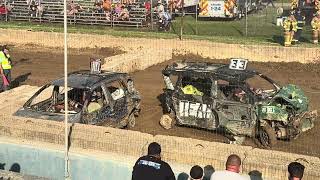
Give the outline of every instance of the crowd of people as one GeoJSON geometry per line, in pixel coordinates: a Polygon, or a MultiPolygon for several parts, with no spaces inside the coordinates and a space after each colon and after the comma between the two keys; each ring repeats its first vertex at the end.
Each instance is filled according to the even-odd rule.
{"type": "Polygon", "coordinates": [[[131,2],[123,3],[117,2],[119,3],[112,3],[112,1],[110,0],[99,0],[94,3],[95,8],[95,12],[98,13],[105,13],[106,17],[106,18],[109,22],[111,19],[118,21],[117,20],[125,21],[129,21],[129,20],[130,15],[129,14],[131,2]]]}
{"type": "MultiPolygon", "coordinates": [[[[132,7],[137,7],[144,8],[145,12],[138,12],[141,13],[141,17],[145,17],[145,22],[151,22],[151,12],[152,10],[157,17],[152,17],[156,20],[161,19],[161,24],[165,30],[168,30],[169,23],[171,22],[172,18],[166,5],[161,0],[157,1],[156,5],[152,6],[150,0],[146,1],[142,4],[136,4],[131,0],[121,1],[115,2],[111,0],[96,0],[92,7],[87,7],[80,4],[80,3],[73,0],[67,0],[67,15],[71,16],[83,12],[91,12],[99,14],[104,14],[107,21],[131,21],[130,17],[135,17],[137,14],[131,14],[132,7]]],[[[43,16],[48,9],[53,9],[45,6],[42,0],[26,0],[26,3],[28,12],[28,16],[38,18],[43,16]]],[[[14,7],[9,5],[14,3],[12,3],[5,5],[3,0],[0,0],[0,15],[7,15],[12,9],[14,7]]],[[[60,14],[64,13],[62,10],[60,14]]]]}
{"type": "MultiPolygon", "coordinates": [[[[175,180],[176,178],[172,169],[169,164],[161,159],[161,146],[156,142],[151,142],[148,147],[148,154],[139,158],[136,162],[133,168],[132,175],[132,180],[175,180]]],[[[237,154],[231,154],[227,159],[225,165],[225,169],[217,171],[210,165],[203,168],[198,165],[193,166],[190,170],[189,174],[182,175],[183,173],[178,176],[178,179],[183,180],[239,180],[262,179],[262,174],[258,171],[253,171],[248,175],[244,175],[240,173],[242,164],[241,159],[237,154]]],[[[304,174],[305,166],[298,162],[291,162],[288,166],[288,180],[302,180],[304,174]]]]}

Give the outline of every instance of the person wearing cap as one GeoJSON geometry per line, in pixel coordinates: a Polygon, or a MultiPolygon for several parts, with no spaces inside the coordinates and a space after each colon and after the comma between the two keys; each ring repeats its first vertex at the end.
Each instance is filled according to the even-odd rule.
{"type": "Polygon", "coordinates": [[[235,154],[233,154],[229,156],[226,163],[226,170],[222,171],[215,171],[212,175],[210,179],[211,180],[245,180],[249,179],[245,177],[240,174],[241,164],[241,160],[239,156],[235,154]]]}
{"type": "Polygon", "coordinates": [[[294,13],[296,12],[292,11],[290,16],[285,20],[283,24],[284,30],[284,46],[291,46],[292,44],[293,37],[295,33],[296,31],[297,33],[297,20],[295,18],[294,13]]]}
{"type": "Polygon", "coordinates": [[[190,180],[202,180],[204,175],[204,171],[203,170],[200,166],[196,165],[192,167],[190,171],[190,180]]]}
{"type": "Polygon", "coordinates": [[[318,44],[320,31],[320,9],[314,16],[311,22],[312,32],[312,39],[314,44],[318,44]]]}
{"type": "Polygon", "coordinates": [[[152,142],[148,147],[148,155],[140,157],[136,162],[133,168],[132,175],[132,180],[174,180],[176,179],[174,174],[169,164],[161,160],[161,147],[158,143],[154,142],[152,142]]]}
{"type": "MultiPolygon", "coordinates": [[[[4,75],[10,85],[11,82],[11,71],[12,65],[11,59],[9,53],[9,48],[8,50],[7,46],[2,46],[0,50],[0,74],[1,76],[4,75]]],[[[5,86],[3,81],[0,85],[0,91],[3,90],[5,91],[9,89],[9,86],[5,86]]],[[[1,77],[0,79],[2,79],[1,77]]]]}
{"type": "Polygon", "coordinates": [[[288,180],[302,180],[304,173],[304,169],[305,169],[304,165],[303,165],[298,162],[291,162],[288,166],[288,174],[289,172],[288,180]]]}

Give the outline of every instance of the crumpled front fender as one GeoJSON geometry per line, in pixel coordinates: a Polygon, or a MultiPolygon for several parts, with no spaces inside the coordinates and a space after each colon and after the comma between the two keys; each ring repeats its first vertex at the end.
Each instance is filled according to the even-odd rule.
{"type": "Polygon", "coordinates": [[[317,110],[313,110],[315,111],[309,111],[302,113],[299,115],[295,117],[294,116],[293,124],[297,129],[298,127],[300,131],[304,132],[309,130],[313,128],[314,127],[314,123],[317,119],[318,115],[317,110]]]}

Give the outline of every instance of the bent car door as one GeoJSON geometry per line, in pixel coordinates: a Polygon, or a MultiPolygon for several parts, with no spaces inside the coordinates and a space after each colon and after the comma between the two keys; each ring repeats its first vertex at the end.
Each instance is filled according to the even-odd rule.
{"type": "Polygon", "coordinates": [[[216,113],[212,109],[212,102],[210,97],[212,81],[208,78],[197,78],[193,77],[193,79],[183,77],[179,79],[178,90],[175,94],[173,98],[174,99],[173,103],[175,107],[176,115],[178,124],[193,126],[208,129],[212,129],[210,130],[216,129],[217,125],[216,120],[216,113]]]}
{"type": "Polygon", "coordinates": [[[112,82],[105,85],[106,92],[109,104],[109,106],[111,109],[111,113],[107,115],[105,115],[113,121],[118,122],[122,119],[125,118],[128,113],[127,93],[123,83],[122,84],[121,80],[116,80],[112,82]]]}
{"type": "Polygon", "coordinates": [[[218,91],[217,89],[219,95],[216,102],[216,108],[219,118],[219,127],[225,129],[226,131],[235,135],[246,135],[250,136],[255,132],[253,132],[255,124],[255,117],[256,119],[255,112],[253,106],[250,102],[250,98],[249,93],[244,90],[244,88],[237,86],[222,85],[218,83],[218,91]]]}

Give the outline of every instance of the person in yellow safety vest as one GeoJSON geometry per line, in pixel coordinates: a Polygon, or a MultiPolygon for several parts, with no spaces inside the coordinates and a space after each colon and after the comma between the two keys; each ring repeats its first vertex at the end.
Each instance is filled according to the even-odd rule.
{"type": "Polygon", "coordinates": [[[292,10],[298,8],[298,1],[300,0],[291,0],[291,8],[292,10]]]}
{"type": "Polygon", "coordinates": [[[224,4],[224,8],[225,14],[226,16],[230,16],[231,14],[229,10],[230,6],[229,8],[229,4],[228,0],[226,0],[224,4]]]}
{"type": "Polygon", "coordinates": [[[236,4],[234,3],[237,3],[233,1],[235,0],[225,0],[224,7],[226,17],[227,16],[233,16],[234,14],[234,9],[236,4]]]}
{"type": "Polygon", "coordinates": [[[285,20],[283,24],[284,30],[284,46],[291,46],[292,44],[293,37],[295,32],[297,32],[297,21],[294,16],[294,12],[292,12],[290,16],[285,20]]]}
{"type": "Polygon", "coordinates": [[[313,33],[312,36],[313,42],[314,44],[318,44],[319,37],[320,31],[320,9],[314,16],[311,22],[312,32],[313,33]]]}
{"type": "Polygon", "coordinates": [[[7,46],[0,46],[0,72],[1,78],[0,91],[3,90],[5,91],[8,90],[11,82],[11,67],[12,69],[11,63],[12,65],[11,59],[9,53],[9,48],[8,50],[7,46]],[[2,79],[2,75],[4,75],[9,83],[9,86],[5,86],[3,81],[2,79]]]}
{"type": "Polygon", "coordinates": [[[183,88],[181,88],[184,94],[195,95],[199,96],[203,96],[203,92],[199,91],[197,88],[192,85],[188,85],[184,86],[183,88]]]}

